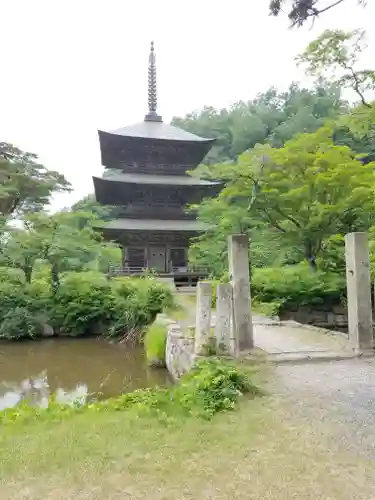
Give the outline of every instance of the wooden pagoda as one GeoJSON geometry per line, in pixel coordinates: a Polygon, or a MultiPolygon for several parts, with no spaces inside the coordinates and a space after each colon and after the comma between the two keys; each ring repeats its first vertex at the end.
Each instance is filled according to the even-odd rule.
{"type": "Polygon", "coordinates": [[[189,282],[202,276],[202,271],[189,269],[188,264],[188,250],[191,239],[207,228],[197,220],[195,214],[186,212],[186,205],[199,203],[203,198],[217,195],[222,186],[220,183],[194,178],[186,173],[190,170],[194,169],[203,159],[213,145],[214,139],[202,138],[181,129],[165,124],[157,113],[156,72],[154,46],[151,42],[148,70],[148,111],[143,122],[110,132],[98,130],[102,164],[106,169],[102,177],[93,177],[96,200],[102,204],[115,206],[117,218],[100,228],[105,238],[119,243],[123,249],[123,266],[115,272],[123,274],[137,274],[149,269],[162,275],[185,276],[189,282]]]}

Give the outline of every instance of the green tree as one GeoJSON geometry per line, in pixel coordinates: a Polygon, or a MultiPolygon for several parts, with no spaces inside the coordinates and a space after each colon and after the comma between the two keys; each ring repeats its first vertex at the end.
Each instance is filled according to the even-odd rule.
{"type": "Polygon", "coordinates": [[[218,175],[233,176],[219,196],[229,203],[236,199],[247,200],[249,213],[254,219],[275,230],[282,236],[284,243],[298,251],[307,259],[312,268],[316,268],[316,259],[320,255],[325,240],[335,234],[367,229],[371,226],[374,209],[374,162],[365,164],[358,160],[348,146],[336,145],[333,141],[333,127],[326,126],[311,134],[302,134],[290,140],[281,148],[273,148],[268,145],[257,147],[243,154],[235,166],[218,167],[218,175]]]}
{"type": "Polygon", "coordinates": [[[89,194],[71,206],[71,212],[81,212],[90,213],[98,219],[104,221],[108,221],[113,219],[114,207],[110,206],[105,206],[98,203],[95,198],[95,194],[89,194]]]}
{"type": "Polygon", "coordinates": [[[9,265],[23,269],[27,280],[30,281],[31,273],[37,259],[41,259],[50,265],[51,273],[51,285],[55,291],[59,285],[60,274],[66,271],[99,268],[106,270],[110,263],[118,263],[121,258],[121,250],[111,243],[104,243],[100,235],[92,229],[91,224],[88,222],[83,229],[80,227],[83,217],[88,221],[88,215],[84,213],[59,212],[53,215],[48,215],[44,213],[29,214],[24,218],[25,229],[10,231],[9,236],[3,246],[2,251],[3,258],[9,265]]]}
{"type": "Polygon", "coordinates": [[[360,102],[348,114],[341,119],[341,124],[346,127],[358,138],[373,144],[375,140],[374,126],[375,122],[375,71],[370,68],[364,68],[359,65],[359,55],[367,48],[364,30],[345,31],[339,30],[326,30],[315,40],[310,43],[302,54],[297,58],[299,63],[304,65],[310,74],[319,78],[328,76],[336,81],[336,84],[344,88],[352,89],[356,94],[360,102]]]}
{"type": "Polygon", "coordinates": [[[5,239],[0,247],[0,259],[1,265],[12,268],[21,269],[23,272],[27,283],[31,282],[32,271],[37,260],[41,256],[42,250],[41,240],[37,237],[35,233],[24,229],[8,228],[5,239]]]}
{"type": "Polygon", "coordinates": [[[48,203],[53,192],[66,191],[70,191],[70,185],[66,179],[59,173],[48,169],[38,162],[35,154],[22,151],[9,143],[0,143],[0,217],[7,218],[14,216],[21,216],[26,213],[30,213],[40,211],[48,203]]]}
{"type": "MultiPolygon", "coordinates": [[[[286,13],[293,28],[295,26],[300,27],[309,19],[315,20],[320,15],[342,4],[346,0],[332,0],[328,3],[322,0],[292,0],[292,2],[285,0],[271,0],[269,4],[269,8],[271,16],[278,16],[282,13],[286,13]]],[[[358,0],[358,4],[365,5],[365,0],[358,0]]]]}
{"type": "Polygon", "coordinates": [[[206,107],[202,111],[191,113],[182,118],[173,118],[172,122],[176,125],[198,135],[217,139],[212,149],[204,160],[207,165],[220,163],[226,160],[232,161],[245,151],[253,147],[258,143],[269,143],[275,146],[282,146],[285,141],[293,137],[296,133],[307,132],[313,132],[323,125],[327,118],[334,118],[349,109],[347,103],[341,99],[339,87],[320,79],[312,90],[301,88],[298,84],[292,83],[287,91],[279,93],[276,89],[272,88],[258,95],[251,101],[237,103],[228,109],[217,110],[211,107],[206,107]]]}

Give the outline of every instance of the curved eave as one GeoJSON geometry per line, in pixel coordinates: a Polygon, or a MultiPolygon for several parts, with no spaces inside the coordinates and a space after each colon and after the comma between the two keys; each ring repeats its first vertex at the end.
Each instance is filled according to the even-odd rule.
{"type": "Polygon", "coordinates": [[[216,196],[223,187],[223,183],[181,184],[164,184],[160,182],[153,184],[149,182],[131,182],[112,179],[109,177],[105,178],[101,177],[93,177],[94,186],[96,201],[104,205],[121,205],[132,201],[140,191],[145,191],[156,190],[167,193],[168,191],[179,189],[183,190],[187,197],[195,200],[197,196],[202,198],[216,196]]]}
{"type": "Polygon", "coordinates": [[[145,232],[154,233],[182,233],[190,236],[201,233],[210,229],[210,226],[199,221],[195,220],[166,220],[132,219],[117,219],[93,228],[101,233],[108,238],[115,239],[125,233],[140,233],[144,234],[145,232]]]}
{"type": "Polygon", "coordinates": [[[99,139],[101,144],[111,141],[116,141],[124,143],[128,143],[130,141],[136,143],[153,145],[157,144],[164,145],[168,144],[172,145],[191,146],[206,145],[211,147],[216,140],[215,138],[202,138],[195,136],[198,139],[192,140],[194,139],[175,138],[142,136],[138,136],[126,135],[102,130],[98,130],[99,139]]]}

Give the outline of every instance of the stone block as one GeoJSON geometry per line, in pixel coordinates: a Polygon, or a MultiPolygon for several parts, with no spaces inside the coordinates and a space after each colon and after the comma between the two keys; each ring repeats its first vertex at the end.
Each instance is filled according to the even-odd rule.
{"type": "Polygon", "coordinates": [[[212,284],[209,282],[198,282],[197,287],[196,310],[195,340],[195,353],[199,355],[203,353],[205,347],[209,341],[211,325],[211,312],[212,290],[212,284]]]}

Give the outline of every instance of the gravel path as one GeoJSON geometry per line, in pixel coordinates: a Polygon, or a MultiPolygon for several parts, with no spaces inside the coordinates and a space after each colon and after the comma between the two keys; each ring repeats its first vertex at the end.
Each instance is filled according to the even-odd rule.
{"type": "Polygon", "coordinates": [[[356,453],[375,459],[375,359],[360,360],[354,359],[350,360],[301,365],[284,365],[275,367],[275,378],[271,384],[271,390],[292,402],[297,416],[304,417],[314,421],[329,433],[335,442],[356,453]]]}

